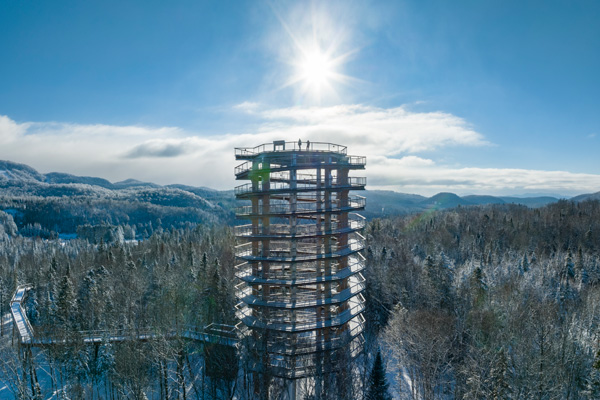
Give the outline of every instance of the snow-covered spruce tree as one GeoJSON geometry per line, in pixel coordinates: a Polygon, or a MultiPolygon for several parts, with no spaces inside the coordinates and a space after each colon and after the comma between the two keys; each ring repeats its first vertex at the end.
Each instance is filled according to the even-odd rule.
{"type": "Polygon", "coordinates": [[[75,297],[74,288],[70,275],[70,269],[68,267],[67,272],[63,277],[58,288],[58,294],[56,304],[57,309],[56,314],[60,327],[68,331],[72,329],[74,324],[74,317],[77,313],[77,306],[75,297]]]}
{"type": "Polygon", "coordinates": [[[593,365],[589,376],[586,383],[586,387],[584,391],[586,398],[592,399],[596,399],[600,398],[600,350],[599,348],[596,354],[595,361],[593,365]]]}
{"type": "Polygon", "coordinates": [[[389,393],[389,384],[387,383],[385,366],[384,366],[380,351],[378,351],[375,360],[371,373],[369,380],[369,386],[366,398],[368,400],[393,400],[389,393]]]}

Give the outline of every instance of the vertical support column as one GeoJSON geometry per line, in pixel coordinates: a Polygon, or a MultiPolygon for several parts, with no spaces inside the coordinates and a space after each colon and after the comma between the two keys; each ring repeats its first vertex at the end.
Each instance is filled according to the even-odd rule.
{"type": "MultiPolygon", "coordinates": [[[[297,154],[293,152],[292,156],[289,185],[290,187],[290,202],[289,206],[290,210],[289,222],[290,242],[290,256],[293,260],[298,257],[298,240],[297,236],[298,215],[297,217],[298,207],[297,178],[297,171],[296,167],[297,163],[297,154]]],[[[294,280],[297,278],[297,274],[298,262],[294,261],[290,264],[291,279],[294,280]]],[[[294,285],[289,288],[290,292],[290,299],[291,303],[295,303],[297,300],[297,286],[294,285]]],[[[297,311],[293,309],[290,317],[292,326],[295,326],[297,319],[297,311]]],[[[295,351],[297,343],[295,334],[292,338],[291,346],[295,351]]],[[[294,400],[295,398],[295,383],[293,383],[294,389],[294,400]]]]}

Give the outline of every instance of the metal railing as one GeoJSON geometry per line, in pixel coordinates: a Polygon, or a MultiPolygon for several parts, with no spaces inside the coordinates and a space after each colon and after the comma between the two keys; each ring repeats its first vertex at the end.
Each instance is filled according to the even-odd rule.
{"type": "Polygon", "coordinates": [[[269,215],[285,215],[308,214],[317,214],[329,212],[333,212],[354,211],[363,209],[366,204],[365,198],[361,196],[348,196],[348,205],[332,205],[326,208],[325,204],[311,203],[306,204],[302,203],[299,203],[293,206],[287,203],[277,204],[259,205],[255,211],[253,211],[252,205],[236,207],[235,212],[238,217],[243,218],[254,216],[269,215]]]}
{"type": "Polygon", "coordinates": [[[30,285],[19,285],[11,298],[10,307],[14,325],[17,329],[21,343],[30,343],[33,339],[34,335],[34,331],[27,317],[26,312],[23,306],[23,300],[25,299],[27,292],[31,287],[30,285]]]}
{"type": "Polygon", "coordinates": [[[260,265],[254,265],[256,269],[256,275],[253,275],[253,265],[248,262],[236,266],[237,271],[236,276],[248,285],[262,285],[266,284],[275,285],[285,285],[292,286],[314,284],[337,281],[347,278],[365,269],[364,257],[360,253],[356,253],[357,257],[351,256],[348,266],[340,268],[340,264],[333,262],[331,266],[331,275],[322,275],[324,271],[317,272],[315,266],[309,269],[303,267],[291,268],[289,264],[285,265],[271,265],[269,268],[268,277],[263,277],[263,271],[260,265]]]}
{"type": "Polygon", "coordinates": [[[236,326],[212,323],[203,327],[188,325],[179,326],[167,331],[159,332],[155,329],[150,328],[136,329],[127,328],[104,330],[85,330],[73,332],[64,332],[72,335],[57,335],[55,330],[52,335],[36,335],[23,307],[23,301],[31,285],[19,285],[11,300],[11,311],[13,322],[19,333],[19,341],[24,345],[34,346],[55,345],[63,345],[72,340],[82,341],[84,343],[99,343],[104,341],[117,342],[134,340],[138,341],[151,340],[159,338],[182,338],[207,342],[236,346],[238,342],[238,333],[236,326]]]}
{"type": "Polygon", "coordinates": [[[235,148],[235,153],[236,157],[242,157],[253,156],[261,153],[270,152],[293,151],[329,152],[344,154],[347,152],[347,147],[331,143],[323,142],[295,142],[291,141],[287,142],[283,141],[273,141],[275,142],[262,144],[254,147],[242,148],[235,148]]]}
{"type": "Polygon", "coordinates": [[[253,343],[251,348],[260,351],[268,350],[271,353],[282,355],[300,355],[309,354],[323,350],[332,350],[341,348],[345,346],[363,331],[365,322],[361,315],[359,315],[348,322],[349,327],[346,337],[337,336],[326,338],[322,336],[313,335],[309,337],[303,337],[299,335],[292,336],[287,334],[272,335],[266,343],[262,342],[253,343]]]}
{"type": "Polygon", "coordinates": [[[252,290],[250,286],[239,290],[237,295],[238,299],[252,307],[260,307],[290,309],[309,308],[319,307],[325,305],[335,305],[343,303],[347,301],[365,290],[365,278],[359,273],[349,278],[349,286],[339,291],[333,287],[334,294],[326,296],[325,293],[317,290],[300,290],[295,293],[290,291],[280,292],[273,292],[264,298],[259,297],[252,295],[252,290]]]}
{"type": "Polygon", "coordinates": [[[278,238],[293,238],[319,236],[346,233],[363,229],[366,224],[366,219],[359,214],[351,213],[347,224],[333,220],[328,230],[324,224],[307,224],[292,226],[288,224],[273,224],[269,226],[258,226],[254,227],[250,224],[247,224],[234,227],[234,232],[236,236],[246,238],[261,238],[265,237],[278,238]]]}
{"type": "Polygon", "coordinates": [[[291,242],[281,241],[272,241],[270,242],[268,251],[263,251],[262,243],[258,243],[258,251],[254,254],[252,242],[245,243],[237,246],[235,253],[237,257],[247,260],[266,260],[288,262],[307,260],[314,260],[328,258],[337,258],[346,256],[363,250],[365,246],[365,239],[359,233],[355,233],[359,238],[351,238],[345,246],[332,245],[329,249],[322,245],[316,245],[308,243],[296,243],[296,248],[294,254],[291,242]]]}
{"type": "Polygon", "coordinates": [[[239,165],[234,168],[234,174],[237,176],[253,171],[259,173],[269,171],[275,171],[293,169],[304,169],[319,166],[333,166],[346,165],[354,168],[357,167],[364,167],[366,164],[366,156],[354,156],[352,155],[341,158],[336,158],[329,160],[324,160],[320,157],[314,157],[309,154],[311,153],[300,153],[300,156],[296,158],[296,161],[294,165],[290,165],[289,157],[283,157],[275,156],[269,157],[269,166],[264,168],[260,165],[255,168],[253,167],[254,163],[253,161],[247,161],[239,165]]]}
{"type": "Polygon", "coordinates": [[[365,308],[365,301],[361,293],[347,302],[350,307],[338,314],[321,320],[296,321],[298,320],[281,318],[273,319],[278,322],[266,322],[261,320],[254,316],[251,308],[243,305],[237,309],[236,313],[239,319],[243,320],[246,326],[283,332],[297,332],[313,330],[343,325],[353,318],[362,313],[365,308]]]}
{"type": "Polygon", "coordinates": [[[328,189],[341,189],[345,188],[352,189],[363,189],[366,184],[366,177],[349,177],[343,181],[333,178],[329,184],[322,182],[318,186],[318,182],[315,176],[311,176],[313,177],[310,179],[297,180],[294,187],[290,181],[289,183],[289,178],[284,181],[270,181],[268,185],[263,184],[260,180],[254,189],[252,183],[248,183],[234,187],[234,192],[236,196],[240,196],[244,194],[255,193],[262,194],[285,191],[306,190],[314,191],[328,189]]]}

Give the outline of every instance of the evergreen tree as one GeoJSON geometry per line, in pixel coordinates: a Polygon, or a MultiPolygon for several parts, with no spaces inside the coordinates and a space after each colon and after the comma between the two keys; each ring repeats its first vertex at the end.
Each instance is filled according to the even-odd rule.
{"type": "Polygon", "coordinates": [[[509,371],[508,362],[505,350],[503,348],[498,351],[496,360],[490,371],[490,381],[492,389],[491,392],[491,399],[498,400],[510,398],[511,389],[509,383],[509,371]]]}
{"type": "Polygon", "coordinates": [[[68,268],[66,273],[63,277],[58,289],[58,294],[56,304],[56,315],[62,328],[67,328],[71,326],[73,322],[73,316],[76,315],[76,305],[74,288],[70,278],[70,271],[68,268]]]}
{"type": "Polygon", "coordinates": [[[369,379],[369,385],[368,392],[366,398],[368,400],[393,400],[388,391],[389,387],[386,378],[386,372],[381,355],[380,351],[378,351],[369,379]]]}
{"type": "Polygon", "coordinates": [[[521,264],[521,266],[522,272],[526,272],[529,270],[529,266],[530,264],[526,254],[524,254],[523,257],[521,264]]]}
{"type": "Polygon", "coordinates": [[[473,306],[481,306],[485,298],[487,287],[485,283],[482,269],[480,265],[477,265],[471,274],[470,279],[470,283],[473,296],[473,306]]]}
{"type": "Polygon", "coordinates": [[[595,361],[592,367],[591,372],[589,377],[587,380],[586,388],[584,394],[590,399],[596,399],[600,398],[600,349],[597,350],[595,361]]]}

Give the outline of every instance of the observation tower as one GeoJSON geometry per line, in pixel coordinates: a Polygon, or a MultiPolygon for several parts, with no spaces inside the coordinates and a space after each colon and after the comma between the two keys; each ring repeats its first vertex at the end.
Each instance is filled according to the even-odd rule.
{"type": "Polygon", "coordinates": [[[276,141],[251,148],[235,148],[236,159],[246,161],[235,168],[236,179],[251,181],[235,188],[235,196],[246,203],[236,209],[237,218],[251,221],[234,229],[241,243],[236,249],[236,255],[241,262],[235,269],[240,282],[236,287],[238,299],[237,315],[248,329],[256,373],[293,380],[336,372],[336,368],[347,368],[346,363],[340,362],[361,353],[362,341],[365,280],[362,274],[365,264],[361,251],[364,247],[364,237],[360,234],[365,225],[365,219],[355,212],[365,209],[365,197],[348,194],[352,190],[365,190],[366,178],[348,176],[351,171],[365,169],[366,157],[347,155],[347,147],[329,143],[276,141]]]}

